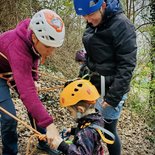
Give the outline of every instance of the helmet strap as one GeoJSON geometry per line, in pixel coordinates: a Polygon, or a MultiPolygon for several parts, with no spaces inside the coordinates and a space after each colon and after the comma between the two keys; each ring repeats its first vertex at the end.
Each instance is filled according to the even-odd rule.
{"type": "Polygon", "coordinates": [[[40,53],[38,53],[35,47],[36,46],[38,46],[36,45],[40,42],[39,41],[35,35],[36,34],[32,33],[32,42],[33,44],[32,49],[35,54],[40,57],[41,56],[40,53]]]}
{"type": "Polygon", "coordinates": [[[40,57],[42,56],[36,51],[34,46],[32,46],[32,49],[35,54],[40,57]]]}

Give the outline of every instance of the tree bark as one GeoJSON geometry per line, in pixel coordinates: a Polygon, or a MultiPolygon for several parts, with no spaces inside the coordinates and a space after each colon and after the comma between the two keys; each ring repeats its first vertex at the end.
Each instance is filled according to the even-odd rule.
{"type": "MultiPolygon", "coordinates": [[[[151,75],[150,79],[151,77],[150,92],[150,104],[153,106],[155,106],[155,29],[153,29],[151,38],[151,42],[152,48],[150,52],[150,57],[152,66],[151,67],[151,75]]],[[[151,19],[153,23],[153,27],[155,27],[155,0],[151,0],[151,19]]]]}

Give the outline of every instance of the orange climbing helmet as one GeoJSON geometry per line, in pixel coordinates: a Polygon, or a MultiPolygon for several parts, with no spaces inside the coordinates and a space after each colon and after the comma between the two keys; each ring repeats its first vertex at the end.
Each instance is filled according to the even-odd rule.
{"type": "Polygon", "coordinates": [[[94,85],[93,86],[91,82],[87,80],[81,79],[82,80],[77,80],[72,82],[66,86],[60,94],[60,103],[61,107],[65,107],[74,105],[78,103],[78,102],[83,100],[86,101],[91,104],[95,104],[97,102],[93,102],[96,101],[100,96],[97,90],[94,85]]]}

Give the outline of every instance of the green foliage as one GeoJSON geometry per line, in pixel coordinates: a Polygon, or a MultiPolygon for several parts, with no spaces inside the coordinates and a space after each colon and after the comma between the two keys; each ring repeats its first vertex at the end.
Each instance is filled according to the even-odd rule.
{"type": "MultiPolygon", "coordinates": [[[[129,97],[127,101],[129,103],[127,104],[131,110],[137,113],[143,118],[145,118],[146,122],[148,123],[151,128],[155,130],[155,105],[150,105],[149,99],[150,93],[148,88],[143,88],[143,84],[142,86],[138,84],[134,81],[134,82],[132,81],[134,84],[129,94],[129,97]]],[[[148,85],[147,87],[149,87],[148,85]]]]}
{"type": "Polygon", "coordinates": [[[14,28],[17,24],[20,21],[26,18],[30,18],[35,11],[41,8],[37,0],[26,0],[28,1],[22,0],[16,0],[16,2],[13,2],[13,0],[1,0],[0,3],[0,31],[5,31],[14,28]]]}
{"type": "Polygon", "coordinates": [[[155,90],[155,82],[152,78],[152,72],[155,64],[152,63],[152,61],[150,61],[150,59],[152,55],[151,50],[144,50],[145,47],[141,47],[143,48],[139,51],[137,58],[137,66],[134,72],[134,74],[133,78],[131,82],[131,90],[129,94],[129,98],[128,100],[129,104],[128,104],[131,109],[136,112],[147,120],[148,120],[147,123],[153,128],[155,128],[155,109],[155,105],[150,99],[152,94],[151,90],[155,90]]]}
{"type": "Polygon", "coordinates": [[[136,76],[138,77],[132,80],[132,87],[129,94],[128,103],[130,104],[128,104],[132,111],[134,111],[139,114],[139,115],[149,121],[146,122],[154,129],[155,129],[155,106],[154,104],[150,104],[150,87],[151,85],[152,89],[155,89],[155,83],[152,84],[152,81],[149,80],[145,74],[146,74],[145,70],[144,72],[142,71],[140,75],[136,76]]]}

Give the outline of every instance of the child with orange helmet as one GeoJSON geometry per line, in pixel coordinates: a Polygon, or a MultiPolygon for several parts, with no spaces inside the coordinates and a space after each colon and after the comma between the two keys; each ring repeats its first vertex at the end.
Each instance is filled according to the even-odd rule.
{"type": "Polygon", "coordinates": [[[66,135],[69,133],[74,136],[73,142],[71,144],[67,144],[67,142],[63,140],[60,136],[55,136],[55,137],[52,142],[51,146],[53,149],[57,149],[63,152],[64,154],[69,155],[103,155],[103,149],[101,141],[101,139],[105,140],[108,143],[113,143],[113,140],[109,140],[105,138],[101,132],[102,131],[110,136],[114,139],[114,136],[108,131],[104,129],[104,122],[103,118],[98,111],[94,107],[94,103],[95,105],[96,101],[100,96],[97,90],[94,85],[93,85],[87,80],[85,80],[81,79],[83,80],[78,80],[74,81],[67,85],[61,93],[60,96],[60,106],[62,107],[66,107],[70,113],[72,117],[76,119],[78,124],[76,128],[72,128],[67,130],[66,135]]]}

